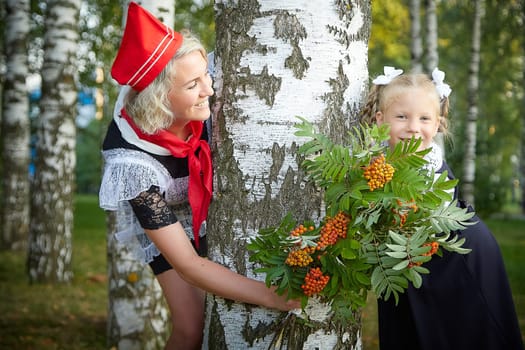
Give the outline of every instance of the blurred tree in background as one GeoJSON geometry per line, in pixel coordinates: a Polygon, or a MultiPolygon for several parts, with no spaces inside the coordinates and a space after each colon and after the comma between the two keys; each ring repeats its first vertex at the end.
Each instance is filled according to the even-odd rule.
{"type": "Polygon", "coordinates": [[[199,1],[189,0],[176,0],[175,22],[174,26],[175,30],[188,29],[193,33],[197,35],[203,43],[208,52],[213,51],[215,47],[215,16],[213,4],[213,0],[203,0],[199,1]]]}
{"type": "MultiPolygon", "coordinates": [[[[483,32],[481,39],[481,49],[479,99],[478,111],[475,194],[476,198],[476,210],[484,215],[502,211],[503,206],[518,203],[513,183],[520,177],[515,163],[511,159],[520,157],[521,130],[523,121],[523,104],[524,84],[523,80],[524,60],[522,46],[524,41],[522,12],[524,4],[524,0],[511,0],[504,2],[493,0],[485,0],[486,14],[482,20],[483,32]]],[[[440,50],[441,67],[447,74],[446,78],[453,90],[452,96],[451,121],[453,128],[453,140],[449,144],[448,159],[457,177],[461,177],[464,144],[463,136],[467,106],[467,83],[470,40],[474,9],[470,2],[462,1],[441,2],[440,34],[443,46],[440,50]]]]}

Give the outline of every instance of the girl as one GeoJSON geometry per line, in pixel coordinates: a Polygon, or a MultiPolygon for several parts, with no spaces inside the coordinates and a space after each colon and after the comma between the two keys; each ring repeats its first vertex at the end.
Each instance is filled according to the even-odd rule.
{"type": "Polygon", "coordinates": [[[240,275],[198,255],[205,255],[206,241],[204,225],[211,196],[211,159],[204,122],[211,116],[208,99],[213,93],[210,76],[207,71],[207,57],[203,46],[192,35],[178,33],[167,27],[136,3],[130,3],[126,25],[120,48],[112,68],[112,75],[120,84],[129,86],[124,101],[124,108],[117,114],[109,127],[103,146],[105,166],[100,192],[100,207],[117,211],[117,239],[130,244],[138,243],[137,252],[143,261],[149,263],[161,286],[172,316],[172,332],[165,349],[200,349],[202,341],[205,291],[236,301],[260,305],[285,311],[301,307],[298,301],[289,301],[275,293],[263,283],[240,275]]]}
{"type": "MultiPolygon", "coordinates": [[[[407,349],[438,350],[482,349],[493,350],[506,349],[521,350],[523,346],[511,293],[499,247],[490,231],[478,217],[473,217],[476,224],[456,233],[467,239],[463,247],[473,249],[469,254],[463,255],[444,251],[443,257],[435,256],[426,265],[431,274],[424,275],[422,287],[417,289],[412,286],[401,296],[397,306],[392,297],[388,301],[378,300],[379,334],[381,350],[407,349]]],[[[448,98],[451,88],[443,82],[444,73],[435,68],[432,80],[424,74],[402,74],[402,70],[397,70],[392,67],[385,67],[385,74],[375,78],[361,117],[364,123],[388,124],[390,128],[390,147],[413,137],[421,139],[421,149],[431,148],[431,152],[427,154],[428,166],[438,173],[447,171],[449,178],[453,178],[453,174],[443,159],[441,149],[432,141],[437,132],[447,132],[448,98]]],[[[457,188],[453,198],[458,199],[457,188]]]]}

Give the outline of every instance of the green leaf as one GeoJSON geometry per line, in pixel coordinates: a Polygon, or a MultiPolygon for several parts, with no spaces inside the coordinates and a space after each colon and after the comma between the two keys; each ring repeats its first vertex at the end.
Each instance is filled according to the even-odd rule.
{"type": "Polygon", "coordinates": [[[358,282],[364,285],[370,285],[371,283],[370,277],[369,277],[364,273],[360,272],[356,272],[355,275],[356,278],[358,282]]]}
{"type": "Polygon", "coordinates": [[[393,240],[395,242],[400,245],[401,245],[405,246],[407,243],[407,239],[403,236],[394,232],[395,231],[389,231],[389,235],[393,240]]]}
{"type": "Polygon", "coordinates": [[[352,260],[357,258],[357,256],[354,250],[350,249],[343,248],[341,252],[341,256],[345,259],[352,260]]]}
{"type": "Polygon", "coordinates": [[[386,245],[390,250],[395,251],[406,251],[406,246],[402,245],[389,244],[387,243],[386,245]]]}
{"type": "Polygon", "coordinates": [[[409,260],[404,260],[392,267],[392,269],[397,270],[401,270],[407,267],[409,263],[409,260]]]}
{"type": "Polygon", "coordinates": [[[386,252],[387,255],[394,258],[403,259],[407,257],[408,255],[406,251],[395,251],[391,252],[386,252]]]}
{"type": "Polygon", "coordinates": [[[420,274],[414,268],[410,268],[412,269],[409,269],[410,280],[411,280],[415,288],[420,288],[422,284],[422,278],[420,274]]]}

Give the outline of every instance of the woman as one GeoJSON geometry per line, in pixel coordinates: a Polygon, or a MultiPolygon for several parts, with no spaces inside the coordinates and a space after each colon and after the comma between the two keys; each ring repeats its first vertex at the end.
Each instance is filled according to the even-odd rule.
{"type": "Polygon", "coordinates": [[[130,2],[126,26],[120,48],[112,68],[112,75],[120,84],[132,87],[124,99],[124,107],[111,123],[103,145],[105,168],[100,191],[100,204],[102,208],[117,211],[117,239],[132,244],[140,243],[136,250],[144,261],[149,263],[161,286],[172,316],[172,332],[165,349],[201,349],[205,291],[230,299],[285,311],[300,307],[299,302],[277,295],[262,282],[247,278],[202,257],[206,251],[205,220],[212,193],[212,168],[205,124],[210,115],[208,99],[213,93],[207,67],[206,52],[198,40],[187,33],[177,33],[163,24],[139,5],[130,2]]]}

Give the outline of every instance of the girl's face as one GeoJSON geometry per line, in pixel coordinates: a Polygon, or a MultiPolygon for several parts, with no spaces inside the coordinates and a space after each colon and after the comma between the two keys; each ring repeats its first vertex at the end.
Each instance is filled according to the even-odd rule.
{"type": "Polygon", "coordinates": [[[168,95],[174,119],[174,124],[170,128],[184,127],[189,121],[203,121],[209,118],[210,114],[210,109],[208,99],[214,92],[212,88],[212,81],[207,69],[207,63],[200,51],[194,51],[178,59],[174,62],[175,76],[172,87],[168,95]]]}
{"type": "Polygon", "coordinates": [[[390,125],[390,147],[394,147],[398,142],[408,140],[413,137],[423,139],[418,150],[423,150],[427,148],[431,145],[433,138],[437,133],[439,126],[439,103],[433,95],[422,89],[418,88],[411,88],[393,97],[386,109],[376,113],[376,120],[379,125],[386,123],[390,125]]]}

